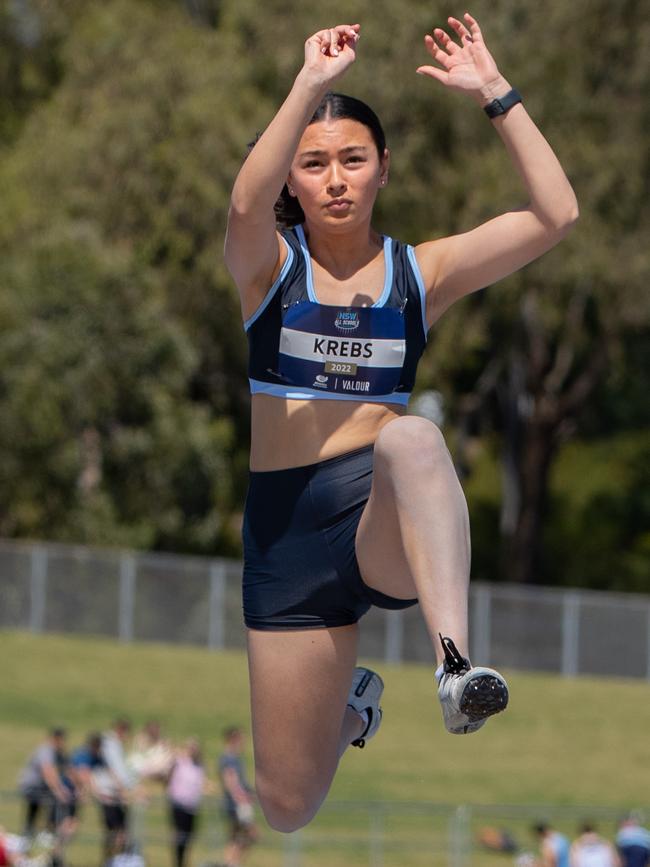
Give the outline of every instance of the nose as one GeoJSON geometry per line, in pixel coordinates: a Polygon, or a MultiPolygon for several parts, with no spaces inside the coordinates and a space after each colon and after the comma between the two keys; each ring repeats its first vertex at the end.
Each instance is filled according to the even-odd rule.
{"type": "Polygon", "coordinates": [[[344,178],[341,166],[336,163],[332,163],[330,167],[330,171],[327,184],[327,192],[334,197],[339,196],[348,188],[344,178]]]}

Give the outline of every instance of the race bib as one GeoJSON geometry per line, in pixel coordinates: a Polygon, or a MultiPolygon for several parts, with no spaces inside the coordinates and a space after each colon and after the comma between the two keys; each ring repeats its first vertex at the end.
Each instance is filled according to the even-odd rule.
{"type": "Polygon", "coordinates": [[[382,395],[392,393],[399,383],[406,350],[404,317],[401,310],[384,307],[339,307],[303,301],[290,306],[285,313],[280,337],[279,360],[279,371],[283,379],[297,386],[344,394],[358,395],[361,400],[366,395],[382,395]]]}

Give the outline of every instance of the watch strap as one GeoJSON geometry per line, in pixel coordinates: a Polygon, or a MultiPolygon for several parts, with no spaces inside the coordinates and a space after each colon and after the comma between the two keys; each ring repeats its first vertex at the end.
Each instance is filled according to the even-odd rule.
{"type": "Polygon", "coordinates": [[[504,114],[515,105],[522,102],[522,96],[517,90],[513,88],[502,97],[496,98],[484,106],[484,111],[490,119],[497,117],[504,114]]]}

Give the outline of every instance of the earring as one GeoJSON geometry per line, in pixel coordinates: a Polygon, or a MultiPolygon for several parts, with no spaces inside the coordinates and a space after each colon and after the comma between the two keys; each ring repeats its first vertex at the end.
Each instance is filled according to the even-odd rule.
{"type": "Polygon", "coordinates": [[[290,186],[288,186],[288,191],[291,196],[294,196],[295,194],[295,193],[294,189],[290,186]]]}

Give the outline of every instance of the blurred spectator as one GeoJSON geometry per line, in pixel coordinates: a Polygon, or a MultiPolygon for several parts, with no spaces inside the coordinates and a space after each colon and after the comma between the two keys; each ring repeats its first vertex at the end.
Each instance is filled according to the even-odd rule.
{"type": "Polygon", "coordinates": [[[15,861],[11,849],[10,842],[3,828],[0,827],[0,867],[13,867],[15,861]]]}
{"type": "Polygon", "coordinates": [[[513,854],[517,852],[519,847],[509,831],[502,829],[487,826],[480,829],[477,836],[478,842],[485,848],[491,851],[513,854]]]}
{"type": "Polygon", "coordinates": [[[594,826],[589,823],[585,823],[580,830],[580,835],[572,844],[570,850],[570,867],[620,867],[620,860],[615,848],[610,842],[598,834],[594,826]]]}
{"type": "Polygon", "coordinates": [[[31,838],[35,834],[38,816],[42,809],[46,813],[45,826],[50,833],[55,834],[60,826],[68,816],[68,805],[72,799],[70,789],[64,781],[67,759],[65,751],[66,733],[63,728],[52,728],[47,739],[34,751],[19,776],[19,789],[26,803],[24,835],[31,838]]]}
{"type": "Polygon", "coordinates": [[[650,832],[640,824],[639,818],[632,813],[621,821],[615,842],[623,867],[647,867],[650,863],[650,832]]]}
{"type": "Polygon", "coordinates": [[[78,800],[86,801],[97,795],[93,773],[99,769],[105,769],[107,766],[102,754],[102,738],[101,734],[94,732],[88,735],[85,744],[73,751],[70,761],[70,774],[74,783],[78,800]]]}
{"type": "Polygon", "coordinates": [[[174,832],[174,867],[185,867],[190,844],[196,829],[197,816],[207,783],[199,742],[195,739],[190,739],[179,751],[170,772],[167,791],[170,808],[170,816],[174,832]]]}
{"type": "Polygon", "coordinates": [[[566,836],[555,830],[545,823],[537,823],[533,828],[533,833],[539,838],[540,852],[540,867],[569,867],[570,863],[569,857],[570,849],[570,841],[566,836]]]}
{"type": "Polygon", "coordinates": [[[119,718],[113,724],[112,728],[101,736],[101,758],[104,765],[95,767],[93,774],[93,783],[101,808],[105,831],[104,849],[107,860],[124,851],[129,840],[129,819],[128,802],[136,781],[134,773],[127,764],[125,750],[131,731],[131,724],[127,719],[119,718]]]}
{"type": "Polygon", "coordinates": [[[132,750],[128,755],[127,760],[128,764],[139,780],[156,780],[160,782],[165,782],[169,775],[174,759],[173,749],[169,741],[162,737],[160,722],[151,719],[135,737],[132,750]]]}
{"type": "Polygon", "coordinates": [[[258,840],[258,832],[254,822],[253,791],[246,780],[243,757],[244,734],[240,727],[230,727],[223,732],[225,746],[218,763],[218,770],[224,797],[224,809],[229,825],[229,840],[224,852],[224,860],[226,867],[240,867],[248,850],[258,840]]]}

